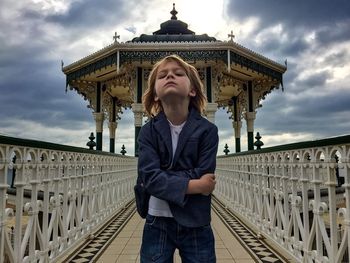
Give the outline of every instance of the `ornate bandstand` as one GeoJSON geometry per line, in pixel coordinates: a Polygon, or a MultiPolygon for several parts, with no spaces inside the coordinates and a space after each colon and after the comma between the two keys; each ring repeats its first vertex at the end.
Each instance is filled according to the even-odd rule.
{"type": "Polygon", "coordinates": [[[114,43],[78,61],[62,68],[66,78],[66,87],[76,91],[87,100],[91,109],[96,123],[96,150],[102,150],[102,136],[104,120],[108,121],[110,141],[110,152],[115,152],[115,134],[118,122],[123,108],[131,108],[134,114],[135,136],[135,153],[136,157],[138,147],[136,138],[142,126],[143,110],[141,99],[143,93],[147,87],[147,79],[154,63],[166,55],[177,54],[197,68],[204,86],[208,101],[205,114],[210,121],[215,122],[215,113],[219,107],[227,108],[233,125],[235,138],[235,152],[241,152],[241,134],[242,120],[245,119],[247,128],[248,150],[253,150],[254,121],[256,117],[256,111],[267,94],[283,85],[283,74],[286,70],[286,66],[277,63],[235,42],[232,30],[228,41],[221,41],[206,34],[198,35],[189,29],[187,24],[177,19],[177,12],[174,5],[171,13],[171,19],[161,24],[160,29],[149,35],[143,34],[124,43],[118,42],[119,35],[114,35],[114,43]]]}

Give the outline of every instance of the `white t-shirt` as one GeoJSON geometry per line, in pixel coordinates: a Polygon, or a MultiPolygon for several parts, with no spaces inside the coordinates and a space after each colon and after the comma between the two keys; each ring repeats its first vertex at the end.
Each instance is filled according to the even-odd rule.
{"type": "MultiPolygon", "coordinates": [[[[173,217],[167,201],[158,198],[153,196],[151,196],[149,202],[149,206],[148,213],[151,215],[156,216],[169,217],[173,217]]],[[[179,136],[180,133],[182,129],[186,122],[185,122],[180,125],[174,125],[168,120],[170,126],[172,141],[172,150],[173,148],[172,158],[174,158],[175,152],[177,147],[179,136]]]]}

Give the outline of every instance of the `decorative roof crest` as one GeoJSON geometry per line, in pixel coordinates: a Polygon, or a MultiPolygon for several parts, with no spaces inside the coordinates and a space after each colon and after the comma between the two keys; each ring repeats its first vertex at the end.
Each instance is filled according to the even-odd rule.
{"type": "Polygon", "coordinates": [[[177,17],[176,16],[178,12],[175,10],[175,3],[173,3],[173,8],[171,12],[169,13],[173,16],[171,16],[171,20],[177,20],[177,17]]]}

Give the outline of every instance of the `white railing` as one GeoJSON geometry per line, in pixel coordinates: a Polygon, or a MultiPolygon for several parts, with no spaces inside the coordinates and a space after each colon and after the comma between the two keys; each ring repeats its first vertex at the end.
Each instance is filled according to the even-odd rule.
{"type": "Polygon", "coordinates": [[[322,140],[293,144],[219,157],[217,161],[217,171],[218,181],[215,192],[216,196],[230,209],[256,231],[257,236],[268,239],[293,260],[297,262],[349,262],[350,234],[350,214],[348,209],[350,204],[350,135],[322,140]]]}
{"type": "Polygon", "coordinates": [[[80,244],[113,216],[124,204],[133,199],[133,186],[136,181],[136,158],[100,152],[79,148],[0,136],[0,262],[53,262],[58,261],[60,257],[73,249],[80,244]],[[8,187],[13,183],[12,188],[8,187]]]}

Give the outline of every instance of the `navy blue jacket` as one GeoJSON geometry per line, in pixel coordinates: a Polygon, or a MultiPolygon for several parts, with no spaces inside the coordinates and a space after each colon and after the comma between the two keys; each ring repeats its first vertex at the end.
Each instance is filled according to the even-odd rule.
{"type": "Polygon", "coordinates": [[[207,196],[200,194],[190,195],[186,194],[188,184],[190,179],[197,179],[207,173],[214,173],[216,166],[216,157],[218,145],[218,131],[217,127],[206,119],[202,117],[196,109],[191,109],[187,120],[180,134],[177,147],[174,157],[172,159],[172,142],[170,128],[169,124],[164,112],[161,112],[142,127],[138,139],[139,148],[138,169],[139,176],[141,176],[148,193],[160,199],[168,201],[169,206],[174,218],[179,224],[189,227],[196,227],[208,225],[211,219],[210,213],[211,209],[211,195],[207,196]]]}

